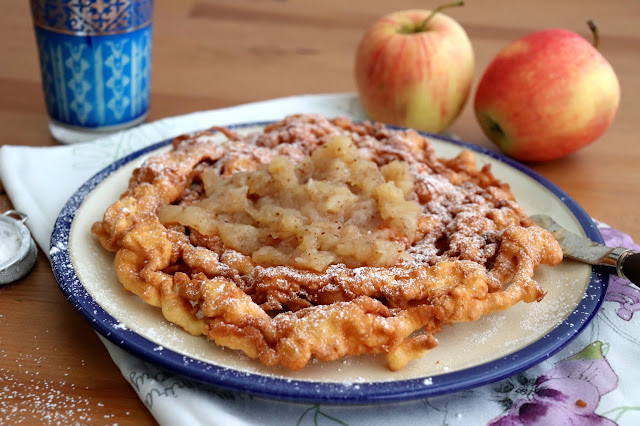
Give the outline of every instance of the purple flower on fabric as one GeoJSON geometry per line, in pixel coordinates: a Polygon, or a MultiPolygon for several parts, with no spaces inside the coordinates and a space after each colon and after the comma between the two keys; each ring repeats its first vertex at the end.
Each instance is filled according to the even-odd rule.
{"type": "Polygon", "coordinates": [[[556,363],[554,367],[536,379],[521,375],[500,383],[494,390],[500,394],[502,405],[510,404],[505,414],[491,421],[490,426],[543,425],[616,425],[614,421],[594,413],[601,397],[617,387],[618,377],[602,353],[602,342],[597,341],[587,346],[579,353],[556,363]]]}
{"type": "MultiPolygon", "coordinates": [[[[605,301],[616,302],[620,305],[617,311],[617,315],[622,319],[626,321],[630,320],[635,312],[640,310],[640,289],[630,283],[628,280],[612,275],[610,279],[609,286],[605,297],[605,301]]],[[[629,235],[613,228],[602,227],[599,223],[599,229],[602,235],[606,245],[613,247],[624,247],[634,249],[640,251],[640,245],[636,244],[629,235]]]]}

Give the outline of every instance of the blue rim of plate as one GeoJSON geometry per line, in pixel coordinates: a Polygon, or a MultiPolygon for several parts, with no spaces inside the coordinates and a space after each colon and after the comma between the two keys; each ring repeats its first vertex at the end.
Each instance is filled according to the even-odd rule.
{"type": "MultiPolygon", "coordinates": [[[[213,386],[261,397],[299,402],[338,404],[364,404],[398,402],[449,394],[496,382],[542,362],[560,350],[576,337],[594,317],[604,299],[610,276],[598,268],[593,268],[588,286],[581,301],[565,320],[543,337],[527,346],[501,358],[463,370],[427,377],[394,381],[343,383],[328,383],[275,377],[235,370],[206,363],[167,349],[157,352],[157,344],[124,327],[101,307],[86,291],[75,272],[71,260],[69,246],[69,233],[77,211],[90,193],[104,180],[119,168],[141,156],[171,143],[170,139],[143,148],[116,161],[96,174],[83,184],[66,203],[56,221],[51,239],[51,261],[55,279],[66,298],[100,334],[116,345],[141,359],[178,375],[213,386]]],[[[595,242],[603,243],[602,237],[593,221],[580,205],[549,180],[523,165],[501,154],[458,140],[425,132],[419,132],[427,137],[462,147],[493,158],[523,173],[548,189],[570,210],[588,237],[595,242]]],[[[233,125],[227,128],[237,128],[268,125],[272,122],[253,122],[233,125]]],[[[395,126],[387,126],[392,129],[403,129],[395,126]]]]}

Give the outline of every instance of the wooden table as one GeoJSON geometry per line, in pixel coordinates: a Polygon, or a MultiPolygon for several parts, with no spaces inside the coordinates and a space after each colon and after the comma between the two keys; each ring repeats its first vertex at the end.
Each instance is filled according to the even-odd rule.
{"type": "MultiPolygon", "coordinates": [[[[295,94],[355,91],[352,69],[354,52],[361,33],[378,17],[397,9],[437,6],[440,2],[398,0],[392,4],[384,0],[349,2],[341,0],[316,1],[156,0],[154,23],[153,76],[150,120],[179,114],[295,94]]],[[[530,166],[566,191],[592,215],[630,234],[640,242],[640,140],[638,133],[640,102],[640,3],[633,0],[592,0],[511,2],[486,0],[447,12],[465,27],[474,45],[476,57],[476,82],[492,57],[505,44],[531,31],[560,26],[589,36],[585,20],[595,18],[601,32],[601,50],[616,70],[622,89],[622,99],[615,123],[599,141],[562,160],[530,166]]],[[[0,288],[0,423],[41,423],[146,424],[155,422],[110,358],[91,327],[74,310],[59,291],[46,258],[40,253],[36,268],[23,280],[0,288]]],[[[49,136],[28,2],[11,1],[0,5],[0,124],[2,144],[49,146],[57,144],[49,136]]],[[[477,124],[469,104],[451,130],[468,142],[491,146],[477,124]]],[[[0,212],[12,206],[0,184],[0,212]]]]}

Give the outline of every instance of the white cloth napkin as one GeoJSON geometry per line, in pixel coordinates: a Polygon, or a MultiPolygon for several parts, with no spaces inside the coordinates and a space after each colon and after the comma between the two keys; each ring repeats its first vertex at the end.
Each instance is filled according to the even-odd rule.
{"type": "MultiPolygon", "coordinates": [[[[635,368],[640,358],[640,333],[632,323],[634,312],[640,308],[640,291],[624,280],[613,278],[607,299],[597,317],[582,334],[560,352],[538,365],[514,377],[478,388],[449,395],[408,402],[361,406],[317,405],[270,400],[210,387],[171,374],[140,360],[103,339],[112,358],[157,421],[164,425],[281,425],[334,424],[338,425],[437,424],[615,424],[640,424],[640,368],[635,368]]],[[[163,119],[92,142],[64,146],[41,148],[6,146],[0,147],[0,178],[15,208],[29,215],[28,225],[37,243],[48,256],[50,236],[59,211],[78,187],[94,174],[117,159],[142,147],[183,133],[219,125],[279,119],[288,114],[314,112],[330,116],[346,116],[353,119],[366,119],[355,94],[328,94],[290,97],[163,119]]],[[[640,248],[626,235],[612,229],[604,229],[603,234],[610,244],[640,248]]]]}

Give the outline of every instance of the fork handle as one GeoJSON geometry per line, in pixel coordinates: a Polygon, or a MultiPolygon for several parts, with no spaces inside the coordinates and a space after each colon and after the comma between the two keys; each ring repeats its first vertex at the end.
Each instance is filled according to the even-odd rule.
{"type": "Polygon", "coordinates": [[[616,269],[619,276],[627,279],[637,286],[640,286],[640,252],[628,249],[622,252],[619,256],[616,262],[616,269]]]}

